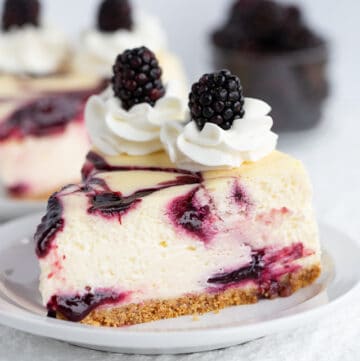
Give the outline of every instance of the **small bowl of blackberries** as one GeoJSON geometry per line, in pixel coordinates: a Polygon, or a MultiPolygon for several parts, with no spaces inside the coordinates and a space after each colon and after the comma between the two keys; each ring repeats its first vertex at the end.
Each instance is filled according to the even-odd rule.
{"type": "Polygon", "coordinates": [[[236,0],[230,9],[229,15],[222,27],[213,32],[212,41],[214,52],[214,67],[219,68],[227,68],[242,79],[242,85],[248,96],[263,99],[272,106],[272,115],[274,119],[274,130],[278,131],[301,130],[312,128],[319,123],[322,118],[322,109],[329,92],[329,85],[327,77],[327,67],[329,56],[328,44],[326,40],[309,28],[304,19],[302,12],[298,6],[278,2],[274,0],[236,0]]]}

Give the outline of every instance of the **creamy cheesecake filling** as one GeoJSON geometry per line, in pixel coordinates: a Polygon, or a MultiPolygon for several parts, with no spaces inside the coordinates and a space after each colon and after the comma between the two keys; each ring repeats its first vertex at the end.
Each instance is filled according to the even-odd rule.
{"type": "Polygon", "coordinates": [[[27,197],[31,198],[44,197],[65,184],[78,181],[79,177],[79,172],[83,163],[83,160],[89,148],[89,142],[86,130],[81,122],[73,122],[61,133],[39,138],[32,136],[28,136],[20,140],[11,140],[4,142],[0,142],[0,157],[1,161],[0,170],[0,177],[10,195],[17,197],[27,197]]]}
{"type": "Polygon", "coordinates": [[[310,186],[304,181],[302,169],[283,178],[277,176],[279,164],[297,168],[287,157],[276,153],[245,171],[241,177],[207,173],[181,176],[176,172],[164,171],[124,169],[106,173],[95,173],[82,185],[68,187],[54,196],[56,200],[38,230],[36,238],[41,269],[40,289],[45,303],[50,310],[62,313],[64,317],[77,321],[96,308],[139,303],[154,299],[171,299],[188,294],[198,294],[220,292],[229,287],[257,288],[260,294],[286,295],[287,290],[280,288],[280,279],[284,274],[296,272],[304,267],[319,263],[319,252],[316,227],[310,202],[310,186]],[[269,170],[266,180],[260,176],[259,166],[263,170],[271,163],[277,169],[269,170]],[[139,179],[143,179],[141,189],[136,186],[139,179]],[[295,192],[302,187],[302,192],[295,192]]]}
{"type": "MultiPolygon", "coordinates": [[[[205,281],[200,281],[205,284],[203,290],[191,293],[187,293],[188,295],[217,294],[232,288],[256,289],[259,297],[274,298],[279,296],[284,297],[289,296],[292,292],[291,288],[282,285],[281,280],[284,275],[301,270],[302,266],[293,262],[311,253],[305,252],[302,244],[300,243],[276,251],[272,249],[251,251],[251,261],[238,268],[233,270],[229,269],[227,271],[213,275],[205,281]]],[[[124,291],[114,288],[102,288],[93,289],[88,285],[82,293],[73,293],[53,295],[47,305],[49,317],[55,317],[58,312],[68,320],[76,322],[81,321],[94,310],[97,308],[108,308],[119,307],[146,301],[146,298],[141,300],[136,300],[136,293],[143,293],[143,291],[124,291]]],[[[155,296],[158,300],[160,296],[155,296]]]]}

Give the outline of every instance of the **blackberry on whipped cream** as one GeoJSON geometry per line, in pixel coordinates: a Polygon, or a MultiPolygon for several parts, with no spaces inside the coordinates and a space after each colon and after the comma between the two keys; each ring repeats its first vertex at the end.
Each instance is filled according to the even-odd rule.
{"type": "Polygon", "coordinates": [[[163,149],[160,137],[161,129],[165,123],[170,121],[177,123],[185,121],[185,109],[183,100],[177,94],[176,84],[169,82],[164,86],[161,77],[162,73],[154,53],[145,47],[141,47],[126,51],[118,56],[113,67],[114,74],[112,79],[112,83],[106,91],[99,95],[91,97],[86,107],[85,116],[90,137],[93,143],[104,153],[110,155],[121,153],[132,155],[141,155],[153,153],[163,149]]]}
{"type": "Polygon", "coordinates": [[[223,69],[222,71],[203,75],[199,81],[193,85],[189,98],[189,102],[191,121],[186,124],[180,124],[172,122],[165,123],[161,130],[161,140],[171,160],[183,169],[192,170],[205,170],[209,169],[239,167],[245,161],[257,161],[274,151],[277,143],[277,135],[271,131],[273,121],[269,114],[272,108],[260,99],[246,98],[243,95],[240,79],[229,71],[223,69]]]}
{"type": "Polygon", "coordinates": [[[206,74],[201,77],[199,81],[192,86],[192,90],[189,96],[189,105],[193,122],[194,120],[201,131],[207,122],[213,123],[219,126],[225,130],[230,129],[233,123],[235,118],[244,116],[244,108],[243,110],[244,101],[240,79],[227,70],[222,71],[210,74],[206,74]]]}
{"type": "Polygon", "coordinates": [[[157,100],[164,96],[165,90],[161,79],[162,71],[159,66],[158,61],[154,53],[144,46],[126,51],[118,56],[113,68],[114,74],[112,80],[113,89],[115,94],[122,102],[124,109],[128,110],[133,106],[140,103],[147,103],[154,107],[157,100]]]}

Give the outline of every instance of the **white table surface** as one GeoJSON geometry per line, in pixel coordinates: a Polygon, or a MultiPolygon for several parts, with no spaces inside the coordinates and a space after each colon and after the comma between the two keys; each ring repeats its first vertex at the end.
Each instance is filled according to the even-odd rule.
{"type": "MultiPolygon", "coordinates": [[[[347,0],[342,7],[338,1],[304,1],[319,15],[319,22],[327,29],[334,28],[333,39],[337,47],[333,53],[332,76],[334,88],[333,96],[329,102],[323,124],[313,131],[282,135],[280,139],[279,148],[296,156],[305,162],[313,180],[318,218],[342,230],[352,237],[360,240],[360,117],[360,79],[358,67],[360,63],[360,54],[359,47],[354,46],[352,28],[359,11],[351,11],[351,6],[359,8],[359,1],[347,0]],[[315,5],[329,6],[326,16],[320,17],[321,12],[315,5]]],[[[176,361],[180,360],[203,361],[219,360],[230,361],[277,361],[281,360],[298,361],[353,361],[360,360],[360,289],[355,298],[345,309],[341,309],[318,322],[291,332],[286,332],[239,346],[219,351],[180,356],[131,356],[110,354],[82,349],[71,345],[26,334],[0,326],[0,360],[25,360],[50,361],[62,360],[93,361],[122,360],[126,361],[147,360],[176,361]]],[[[199,61],[192,64],[188,59],[186,64],[197,68],[199,61]]],[[[201,54],[206,54],[206,50],[202,49],[201,54]]],[[[179,49],[181,54],[185,49],[179,49]]],[[[210,1],[215,5],[215,0],[210,1]]]]}

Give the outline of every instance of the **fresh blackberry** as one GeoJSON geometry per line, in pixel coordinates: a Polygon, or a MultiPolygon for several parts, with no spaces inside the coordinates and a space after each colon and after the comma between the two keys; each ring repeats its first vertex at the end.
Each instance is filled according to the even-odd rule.
{"type": "Polygon", "coordinates": [[[2,30],[7,31],[14,27],[21,27],[27,25],[39,26],[41,6],[39,0],[6,0],[4,4],[2,22],[2,30]]]}
{"type": "Polygon", "coordinates": [[[125,51],[117,57],[113,70],[114,74],[112,80],[113,89],[115,94],[122,102],[123,107],[127,110],[133,106],[140,103],[147,103],[154,107],[157,100],[164,96],[165,90],[161,79],[162,71],[153,52],[145,47],[141,47],[125,51]]]}
{"type": "Polygon", "coordinates": [[[240,79],[227,70],[222,70],[215,73],[203,75],[198,82],[192,86],[192,90],[189,96],[189,106],[192,118],[196,123],[199,130],[202,130],[207,122],[216,124],[225,130],[230,129],[235,119],[244,117],[245,112],[243,107],[244,99],[240,79]]]}
{"type": "Polygon", "coordinates": [[[114,32],[121,29],[131,30],[133,25],[132,10],[130,4],[128,0],[104,0],[101,4],[99,8],[98,15],[98,29],[104,32],[114,32]]]}

